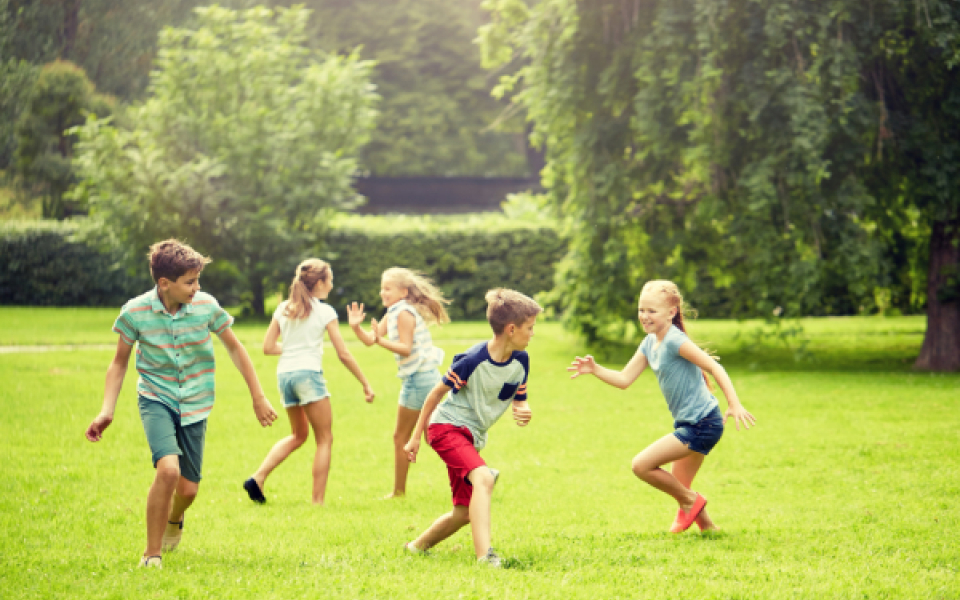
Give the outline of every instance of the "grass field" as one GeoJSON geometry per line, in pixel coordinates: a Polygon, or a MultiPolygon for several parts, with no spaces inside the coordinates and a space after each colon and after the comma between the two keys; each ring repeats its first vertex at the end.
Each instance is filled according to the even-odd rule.
{"type": "MultiPolygon", "coordinates": [[[[153,473],[137,412],[131,367],[113,425],[99,444],[86,442],[82,432],[100,408],[106,366],[117,338],[109,332],[116,310],[0,308],[0,346],[95,345],[93,349],[0,354],[0,404],[4,413],[0,451],[6,458],[0,502],[0,597],[5,598],[818,598],[960,598],[960,511],[957,507],[960,484],[960,376],[911,373],[910,364],[922,339],[924,320],[915,317],[804,320],[803,353],[761,336],[759,346],[748,343],[760,323],[702,321],[694,331],[723,357],[743,402],[760,420],[750,432],[729,429],[697,480],[721,533],[665,534],[676,509],[671,500],[638,481],[629,470],[631,456],[671,429],[670,417],[651,373],[624,392],[585,378],[570,382],[564,369],[584,349],[555,323],[540,324],[531,347],[530,401],[535,415],[530,428],[517,428],[507,417],[492,429],[485,459],[502,472],[494,497],[494,545],[508,560],[508,569],[496,571],[475,566],[466,529],[426,557],[405,556],[399,548],[450,507],[446,473],[435,453],[425,447],[412,472],[406,500],[380,501],[391,485],[391,438],[398,386],[392,357],[381,349],[350,345],[379,395],[373,406],[363,403],[360,387],[332,354],[325,361],[334,410],[334,456],[325,508],[310,505],[309,448],[294,454],[268,481],[268,505],[253,505],[239,487],[277,439],[288,432],[284,417],[266,431],[256,424],[243,383],[224,352],[218,350],[218,401],[210,421],[201,495],[188,513],[183,545],[165,558],[162,572],[135,568],[144,542],[144,504],[153,473]]],[[[258,352],[265,324],[237,324],[275,407],[274,361],[258,352]]],[[[448,325],[434,335],[449,356],[488,334],[485,323],[448,325]]]]}

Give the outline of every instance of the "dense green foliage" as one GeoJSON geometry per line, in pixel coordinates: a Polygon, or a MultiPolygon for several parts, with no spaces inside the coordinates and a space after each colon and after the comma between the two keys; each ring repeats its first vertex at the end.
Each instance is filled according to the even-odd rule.
{"type": "Polygon", "coordinates": [[[484,319],[486,308],[484,297],[487,290],[496,287],[512,288],[532,296],[551,289],[555,264],[566,248],[553,223],[512,221],[499,216],[460,215],[446,218],[376,217],[340,217],[326,239],[322,256],[330,261],[335,273],[335,287],[328,300],[343,316],[346,303],[354,301],[363,302],[372,312],[382,307],[379,295],[381,274],[387,268],[397,266],[423,271],[437,283],[451,303],[447,310],[453,319],[484,319]]]}
{"type": "MultiPolygon", "coordinates": [[[[224,0],[218,5],[241,10],[261,3],[275,8],[300,4],[313,11],[307,30],[310,47],[334,53],[350,54],[359,46],[362,58],[378,62],[371,77],[383,99],[383,117],[363,155],[363,167],[379,175],[428,175],[521,176],[527,173],[522,124],[510,122],[514,129],[491,129],[503,106],[488,95],[493,83],[480,65],[479,52],[472,42],[485,14],[479,10],[479,0],[308,0],[301,2],[282,0],[224,0]]],[[[156,55],[158,34],[165,26],[194,27],[194,7],[211,3],[198,0],[0,0],[0,64],[11,57],[39,65],[61,58],[82,66],[100,90],[132,103],[144,96],[156,55]]],[[[0,112],[4,99],[0,82],[0,112]]],[[[0,147],[5,142],[0,124],[0,147]]]]}
{"type": "Polygon", "coordinates": [[[93,306],[120,305],[134,295],[146,290],[149,285],[149,273],[138,278],[130,278],[120,266],[122,254],[118,252],[104,253],[86,243],[76,235],[82,226],[69,222],[39,222],[13,223],[0,225],[0,304],[9,305],[54,306],[93,306]]]}
{"type": "Polygon", "coordinates": [[[640,283],[651,278],[674,278],[693,303],[712,316],[767,315],[778,306],[788,314],[848,314],[880,304],[910,311],[922,306],[926,238],[936,221],[958,207],[955,122],[960,113],[957,97],[958,7],[946,2],[770,1],[543,0],[530,7],[520,0],[486,0],[495,21],[482,32],[486,64],[512,70],[497,89],[526,110],[535,127],[535,139],[549,151],[545,182],[572,235],[569,253],[558,271],[556,295],[570,323],[593,339],[620,336],[622,319],[631,313],[640,283]],[[934,194],[941,209],[928,210],[934,194]]]}
{"type": "Polygon", "coordinates": [[[479,8],[480,0],[312,0],[305,4],[314,9],[311,36],[317,46],[326,50],[343,53],[359,46],[362,56],[377,62],[373,78],[383,99],[377,128],[363,154],[363,165],[375,175],[488,176],[521,176],[527,174],[523,128],[506,133],[490,129],[505,106],[490,97],[493,82],[480,65],[480,53],[472,41],[485,16],[479,8]]]}
{"type": "Polygon", "coordinates": [[[15,129],[32,90],[39,70],[28,62],[12,59],[5,62],[0,57],[0,170],[7,170],[12,163],[16,147],[15,129]]]}
{"type": "Polygon", "coordinates": [[[247,281],[253,312],[263,314],[264,283],[286,272],[291,260],[316,242],[332,212],[353,206],[358,200],[351,186],[358,154],[373,127],[375,94],[369,80],[371,64],[355,56],[318,55],[305,47],[308,12],[302,9],[252,9],[241,12],[213,7],[199,10],[197,29],[165,29],[161,37],[160,52],[151,77],[151,97],[126,115],[130,127],[116,126],[108,120],[91,119],[80,129],[76,164],[83,179],[74,196],[89,202],[92,215],[103,222],[102,239],[108,243],[134,249],[135,258],[153,242],[170,237],[184,238],[202,253],[229,259],[247,281]]]}
{"type": "Polygon", "coordinates": [[[43,217],[63,219],[72,205],[65,202],[65,194],[77,182],[72,163],[76,136],[68,131],[84,122],[87,117],[108,118],[112,111],[112,99],[97,94],[82,69],[69,62],[55,61],[44,66],[40,71],[17,122],[15,134],[16,151],[14,165],[20,187],[43,199],[43,217]]]}
{"type": "MultiPolygon", "coordinates": [[[[380,276],[385,269],[396,265],[422,270],[432,277],[452,302],[448,310],[454,319],[485,319],[484,292],[493,287],[509,287],[533,295],[551,289],[555,264],[566,249],[553,223],[528,214],[525,221],[490,215],[461,215],[445,218],[346,216],[334,220],[317,255],[332,262],[337,283],[328,301],[345,317],[345,305],[353,301],[364,302],[373,314],[380,309],[380,276]]],[[[69,221],[60,223],[40,222],[10,223],[0,227],[0,305],[117,306],[152,287],[144,253],[138,254],[134,268],[126,269],[125,253],[97,244],[95,223],[69,221]]],[[[249,303],[247,279],[231,256],[213,254],[214,262],[205,268],[200,285],[225,305],[249,303]]],[[[266,291],[277,291],[284,295],[295,264],[310,252],[302,247],[285,261],[289,268],[272,280],[266,291]]]]}

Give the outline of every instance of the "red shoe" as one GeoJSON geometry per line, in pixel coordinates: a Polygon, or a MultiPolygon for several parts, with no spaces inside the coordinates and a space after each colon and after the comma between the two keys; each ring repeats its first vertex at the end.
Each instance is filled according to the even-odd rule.
{"type": "Polygon", "coordinates": [[[698,493],[694,504],[690,511],[684,511],[678,508],[678,513],[675,521],[670,530],[671,533],[680,533],[686,531],[695,521],[707,503],[706,499],[698,493]]]}

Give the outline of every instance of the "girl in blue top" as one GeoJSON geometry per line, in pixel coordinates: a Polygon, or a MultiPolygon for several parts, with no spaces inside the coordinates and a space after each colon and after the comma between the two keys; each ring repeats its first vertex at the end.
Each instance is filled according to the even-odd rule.
{"type": "Polygon", "coordinates": [[[701,530],[717,529],[705,510],[706,499],[690,487],[706,456],[720,439],[726,419],[733,417],[738,430],[741,423],[748,429],[756,420],[740,403],[731,381],[724,368],[686,336],[683,318],[683,300],[676,285],[668,281],[650,281],[643,287],[638,304],[638,318],[647,336],[623,371],[614,371],[596,364],[592,356],[576,357],[568,370],[573,372],[572,379],[584,374],[592,374],[602,381],[622,389],[629,387],[649,365],[654,371],[675,422],[675,431],[654,442],[633,459],[632,468],[637,477],[671,496],[678,502],[679,508],[670,532],[681,533],[696,522],[701,530]],[[716,398],[711,394],[706,371],[714,377],[727,399],[728,410],[721,416],[716,398]],[[660,467],[672,462],[671,473],[660,467]]]}
{"type": "Polygon", "coordinates": [[[402,379],[396,425],[394,435],[395,479],[393,491],[384,498],[404,497],[409,464],[404,448],[418,420],[427,395],[441,380],[439,369],[444,357],[443,350],[434,346],[428,326],[435,323],[441,324],[451,322],[444,306],[449,303],[438,288],[423,275],[408,269],[395,267],[383,271],[380,296],[387,311],[382,321],[371,320],[371,332],[366,332],[361,327],[365,317],[363,304],[352,303],[347,310],[350,325],[359,339],[367,346],[378,345],[394,353],[398,368],[397,376],[402,379]]]}

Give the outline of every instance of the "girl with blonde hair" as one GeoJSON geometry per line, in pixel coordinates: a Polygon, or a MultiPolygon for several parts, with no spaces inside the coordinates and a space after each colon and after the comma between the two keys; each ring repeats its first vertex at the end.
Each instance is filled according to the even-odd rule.
{"type": "Polygon", "coordinates": [[[649,365],[655,373],[674,420],[674,431],[650,445],[633,459],[632,468],[635,475],[653,487],[673,497],[679,505],[677,514],[669,532],[682,533],[696,521],[701,530],[717,529],[705,510],[706,498],[691,489],[692,483],[706,457],[722,436],[727,419],[732,417],[738,430],[741,424],[747,429],[757,421],[741,404],[731,381],[724,368],[711,356],[690,340],[686,332],[683,299],[676,285],[668,281],[656,280],[644,285],[638,303],[638,317],[643,330],[648,334],[629,363],[619,372],[597,365],[592,356],[576,357],[568,370],[573,372],[571,378],[589,374],[609,384],[622,389],[629,387],[649,365]],[[717,400],[711,393],[706,373],[710,373],[717,382],[727,401],[728,407],[725,414],[720,413],[717,400]],[[673,463],[670,473],[660,467],[668,463],[673,463]]]}
{"type": "Polygon", "coordinates": [[[440,382],[441,376],[438,367],[443,363],[444,351],[434,345],[428,326],[434,324],[442,324],[450,322],[444,305],[449,303],[440,290],[423,274],[404,268],[394,267],[384,271],[382,275],[380,297],[387,310],[385,317],[378,323],[376,319],[371,319],[371,331],[364,331],[361,326],[365,319],[364,306],[355,302],[348,306],[348,321],[359,340],[367,346],[378,345],[393,353],[398,367],[397,376],[402,379],[396,425],[394,433],[394,490],[385,498],[397,498],[405,495],[409,464],[404,447],[419,418],[427,394],[440,382]]]}
{"type": "Polygon", "coordinates": [[[323,340],[325,331],[337,353],[339,359],[362,384],[365,401],[373,402],[375,394],[356,361],[347,348],[339,330],[336,312],[325,301],[333,287],[333,273],[328,263],[318,259],[307,259],[298,266],[290,288],[289,298],[278,306],[264,339],[263,350],[266,355],[280,355],[277,370],[278,385],[293,432],[275,444],[259,468],[243,485],[252,501],[260,503],[267,502],[263,492],[267,478],[275,468],[306,441],[312,427],[317,446],[313,464],[313,481],[312,500],[314,504],[323,505],[331,460],[332,440],[332,412],[322,366],[323,340]]]}

